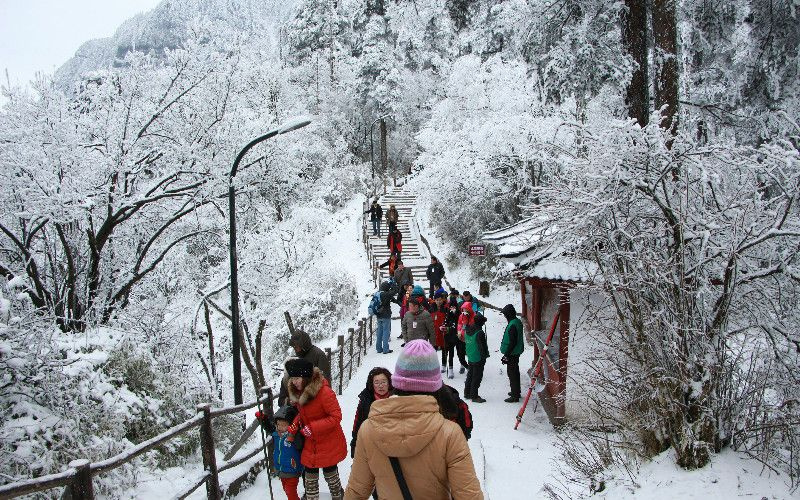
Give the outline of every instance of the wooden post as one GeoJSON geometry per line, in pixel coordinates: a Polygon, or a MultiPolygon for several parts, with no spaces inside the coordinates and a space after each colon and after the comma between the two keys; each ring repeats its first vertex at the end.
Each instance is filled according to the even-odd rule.
{"type": "Polygon", "coordinates": [[[210,473],[209,477],[206,481],[207,498],[210,500],[221,500],[221,492],[219,486],[219,480],[215,454],[215,450],[212,429],[212,421],[210,411],[211,405],[208,403],[197,405],[197,411],[203,414],[203,421],[200,427],[201,446],[204,469],[210,473]]]}
{"type": "Polygon", "coordinates": [[[358,360],[357,366],[360,366],[361,362],[362,351],[363,343],[363,320],[359,320],[358,323],[357,351],[356,355],[356,359],[358,360]]]}
{"type": "Polygon", "coordinates": [[[364,329],[364,333],[363,337],[364,341],[362,346],[363,348],[363,356],[367,356],[367,347],[371,344],[368,339],[369,335],[369,329],[371,325],[372,321],[372,315],[369,318],[369,323],[367,322],[367,318],[362,318],[362,321],[364,329]]]}
{"type": "Polygon", "coordinates": [[[289,329],[291,335],[295,335],[295,329],[289,312],[285,311],[284,315],[285,315],[286,322],[289,329]]]}
{"type": "Polygon", "coordinates": [[[344,363],[343,359],[344,351],[344,336],[340,334],[337,338],[337,342],[339,349],[339,357],[338,361],[339,369],[339,379],[338,394],[341,395],[343,391],[343,373],[344,363]]]}
{"type": "Polygon", "coordinates": [[[75,469],[76,473],[68,489],[72,500],[90,500],[94,499],[92,480],[91,476],[90,461],[85,459],[78,459],[70,462],[68,467],[75,469]]]}
{"type": "Polygon", "coordinates": [[[488,281],[480,281],[479,286],[479,295],[486,297],[488,297],[489,296],[490,286],[488,281]]]}
{"type": "Polygon", "coordinates": [[[348,346],[348,355],[350,360],[348,374],[348,383],[352,379],[353,359],[353,353],[354,333],[354,329],[349,327],[348,332],[349,339],[348,346]]]}
{"type": "MultiPolygon", "coordinates": [[[[325,351],[329,367],[333,365],[331,363],[332,361],[332,353],[331,348],[327,347],[323,350],[325,351]]],[[[332,373],[327,374],[332,378],[328,381],[332,384],[333,384],[332,375],[332,373]]]]}

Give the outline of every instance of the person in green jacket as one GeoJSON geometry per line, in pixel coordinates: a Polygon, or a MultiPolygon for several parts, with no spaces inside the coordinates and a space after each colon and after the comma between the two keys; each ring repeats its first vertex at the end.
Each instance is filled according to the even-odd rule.
{"type": "Polygon", "coordinates": [[[507,304],[501,311],[508,322],[501,343],[500,351],[503,355],[501,362],[507,365],[507,372],[510,384],[511,391],[509,393],[509,397],[503,401],[511,403],[519,402],[521,395],[519,361],[520,356],[524,349],[524,341],[522,324],[519,318],[517,318],[516,311],[512,304],[507,304]]]}
{"type": "Polygon", "coordinates": [[[479,388],[482,381],[484,369],[486,361],[489,357],[489,352],[486,334],[482,327],[486,322],[486,317],[481,315],[475,315],[473,321],[465,326],[465,335],[466,353],[469,364],[465,386],[465,398],[470,399],[476,403],[482,403],[487,401],[479,395],[479,388]]]}

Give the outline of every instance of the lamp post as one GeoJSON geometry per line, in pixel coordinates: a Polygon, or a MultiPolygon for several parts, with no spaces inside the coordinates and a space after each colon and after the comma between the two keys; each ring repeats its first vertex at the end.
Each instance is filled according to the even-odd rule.
{"type": "Polygon", "coordinates": [[[238,273],[236,242],[236,222],[234,178],[237,173],[240,162],[246,153],[254,146],[277,135],[284,134],[303,127],[311,123],[310,119],[302,117],[287,122],[248,143],[238,154],[233,163],[228,179],[229,187],[228,197],[229,205],[230,242],[229,246],[231,275],[231,311],[232,333],[233,372],[234,394],[234,404],[242,404],[241,358],[239,336],[240,316],[239,312],[238,273]]]}

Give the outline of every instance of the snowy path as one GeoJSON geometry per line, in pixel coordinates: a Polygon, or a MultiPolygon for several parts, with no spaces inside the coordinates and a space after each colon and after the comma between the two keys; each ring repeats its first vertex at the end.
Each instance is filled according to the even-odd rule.
{"type": "MultiPolygon", "coordinates": [[[[499,352],[495,352],[499,345],[506,321],[496,311],[487,311],[487,333],[492,356],[488,361],[480,393],[488,402],[479,404],[468,401],[474,420],[474,428],[472,438],[469,442],[477,474],[483,486],[487,499],[530,498],[543,498],[538,493],[541,487],[548,479],[551,465],[550,461],[555,455],[553,430],[541,408],[534,415],[532,402],[519,429],[514,432],[513,427],[519,404],[503,403],[509,389],[505,372],[501,368],[499,352]],[[524,479],[525,494],[519,490],[524,479]]],[[[349,442],[359,392],[364,388],[369,370],[376,366],[383,366],[393,371],[399,351],[399,340],[393,337],[391,346],[395,352],[387,355],[379,354],[372,348],[351,384],[339,399],[343,414],[342,426],[349,442]]],[[[267,491],[266,474],[262,472],[258,477],[254,486],[238,496],[239,500],[263,500],[267,491]]],[[[342,483],[346,484],[352,462],[349,456],[339,467],[342,483]]],[[[455,378],[444,382],[454,387],[461,393],[466,375],[455,374],[455,378]]],[[[278,479],[273,479],[273,488],[276,498],[285,499],[278,479]]],[[[533,351],[527,350],[523,355],[522,366],[530,365],[533,351]]],[[[320,481],[321,498],[330,498],[326,485],[320,481]]],[[[399,319],[392,324],[393,333],[399,332],[399,319]]]]}
{"type": "MultiPolygon", "coordinates": [[[[551,460],[555,455],[553,430],[542,410],[534,414],[532,402],[518,431],[514,431],[513,427],[519,403],[511,404],[503,402],[509,389],[508,381],[498,351],[506,321],[498,312],[489,310],[487,314],[487,332],[491,355],[488,361],[480,393],[488,402],[479,404],[468,401],[474,420],[473,436],[469,442],[476,470],[487,499],[530,498],[543,498],[540,488],[550,477],[551,460]],[[519,490],[524,480],[524,491],[519,490]]],[[[395,204],[400,216],[399,227],[403,234],[403,261],[413,269],[415,280],[427,290],[428,284],[425,278],[425,268],[429,262],[426,249],[421,243],[412,218],[416,215],[415,196],[403,188],[391,188],[381,199],[380,203],[386,211],[391,203],[395,204]]],[[[378,354],[373,346],[350,384],[339,399],[343,414],[342,426],[349,443],[359,392],[364,388],[369,370],[379,365],[393,371],[400,349],[400,341],[396,337],[400,330],[399,319],[392,322],[391,354],[378,354]]],[[[263,500],[268,494],[267,475],[262,471],[253,486],[238,496],[239,500],[263,500]]],[[[389,258],[385,242],[386,235],[384,222],[381,238],[370,236],[369,242],[372,246],[379,264],[389,258]]],[[[346,485],[352,461],[349,455],[339,466],[342,484],[346,485]]],[[[458,374],[456,369],[455,379],[444,381],[463,393],[466,374],[458,374]]],[[[286,499],[278,479],[273,479],[275,498],[286,499]]],[[[529,349],[522,355],[521,366],[530,366],[533,352],[529,349]]],[[[326,483],[320,480],[321,498],[330,498],[326,483]]],[[[459,289],[468,288],[470,283],[452,283],[459,289]]]]}
{"type": "MultiPolygon", "coordinates": [[[[402,246],[402,259],[405,266],[411,268],[414,277],[415,283],[421,285],[427,292],[429,285],[425,271],[429,263],[429,256],[427,250],[420,240],[416,224],[413,223],[416,216],[416,196],[404,187],[390,187],[386,194],[380,197],[379,201],[384,211],[384,217],[381,228],[381,237],[373,236],[371,232],[371,222],[368,226],[368,242],[372,249],[374,257],[373,265],[379,265],[388,260],[390,254],[386,244],[388,228],[385,221],[385,213],[393,203],[397,209],[399,217],[398,228],[403,235],[402,246]]],[[[385,280],[388,276],[388,268],[380,270],[380,279],[385,280]]]]}

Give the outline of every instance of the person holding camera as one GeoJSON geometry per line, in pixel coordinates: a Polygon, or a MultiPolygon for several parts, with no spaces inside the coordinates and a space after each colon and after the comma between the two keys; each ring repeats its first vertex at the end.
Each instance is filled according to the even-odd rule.
{"type": "Polygon", "coordinates": [[[512,304],[507,304],[501,311],[503,315],[507,320],[508,324],[505,330],[501,344],[500,350],[503,355],[501,362],[507,365],[507,374],[509,379],[511,392],[507,393],[511,396],[503,401],[510,403],[520,402],[521,394],[519,363],[519,359],[524,349],[524,341],[522,324],[512,304]]]}

